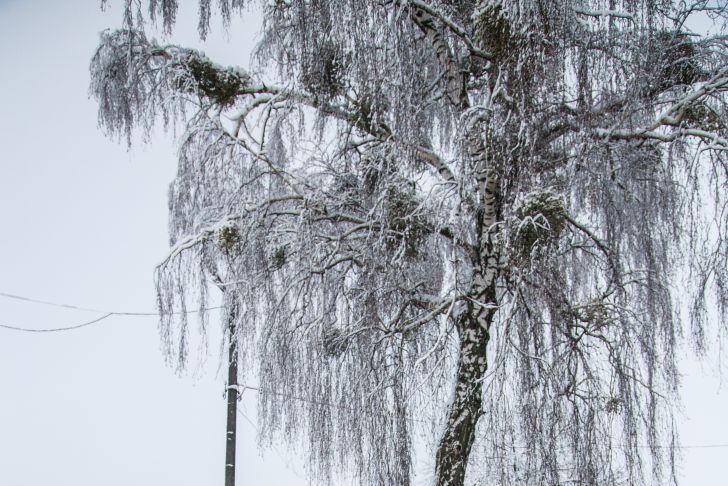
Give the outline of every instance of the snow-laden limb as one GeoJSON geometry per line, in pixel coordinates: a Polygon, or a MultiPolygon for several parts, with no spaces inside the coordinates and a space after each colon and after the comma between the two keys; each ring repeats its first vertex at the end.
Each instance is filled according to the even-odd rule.
{"type": "Polygon", "coordinates": [[[576,14],[593,17],[605,17],[618,18],[630,20],[634,21],[634,15],[630,13],[616,10],[591,10],[575,8],[574,11],[576,14]]]}
{"type": "Polygon", "coordinates": [[[608,139],[623,140],[644,140],[649,139],[665,143],[668,143],[688,137],[698,138],[709,144],[708,147],[713,150],[728,150],[728,139],[722,137],[713,132],[691,128],[679,128],[668,131],[659,131],[646,128],[632,130],[628,129],[618,129],[614,130],[602,129],[595,129],[595,135],[608,139]]]}
{"type": "Polygon", "coordinates": [[[157,119],[161,118],[165,127],[176,119],[184,118],[186,110],[192,106],[204,106],[210,103],[225,106],[232,104],[238,96],[257,94],[261,88],[251,84],[251,79],[247,73],[237,68],[224,68],[212,62],[199,52],[174,46],[161,46],[147,39],[143,32],[131,29],[106,31],[101,34],[101,41],[91,62],[91,93],[99,102],[99,121],[102,127],[115,136],[125,136],[129,144],[134,129],[138,129],[147,135],[157,119]]]}
{"type": "Polygon", "coordinates": [[[657,119],[656,124],[668,124],[673,125],[679,123],[681,119],[685,114],[686,110],[701,100],[728,91],[728,67],[724,67],[719,70],[708,80],[681,97],[678,101],[670,105],[657,119]]]}
{"type": "MultiPolygon", "coordinates": [[[[700,120],[688,120],[691,110],[697,106],[715,96],[721,96],[728,91],[728,68],[723,67],[710,79],[694,89],[683,95],[676,101],[672,103],[659,114],[652,123],[640,128],[616,128],[611,129],[595,128],[595,136],[618,140],[632,140],[649,139],[665,143],[671,142],[688,137],[697,138],[708,144],[711,150],[728,150],[728,138],[722,136],[720,130],[708,130],[700,127],[700,120]]],[[[717,117],[717,112],[708,112],[713,114],[717,117]]]]}

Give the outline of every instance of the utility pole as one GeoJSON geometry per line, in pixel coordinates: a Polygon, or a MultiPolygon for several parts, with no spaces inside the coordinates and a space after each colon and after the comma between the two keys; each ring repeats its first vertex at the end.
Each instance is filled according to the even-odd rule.
{"type": "Polygon", "coordinates": [[[225,486],[235,486],[236,450],[236,435],[238,388],[238,351],[236,325],[238,311],[236,298],[230,299],[232,305],[228,317],[228,375],[226,391],[227,399],[226,455],[225,464],[225,486]]]}

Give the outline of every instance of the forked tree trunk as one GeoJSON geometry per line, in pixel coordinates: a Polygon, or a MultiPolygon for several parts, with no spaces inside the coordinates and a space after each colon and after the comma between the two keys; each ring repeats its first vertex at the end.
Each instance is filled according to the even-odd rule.
{"type": "Polygon", "coordinates": [[[225,482],[225,486],[235,486],[236,450],[236,429],[238,390],[237,386],[238,364],[238,354],[236,334],[235,329],[236,317],[236,312],[232,311],[229,316],[228,329],[229,345],[227,391],[227,416],[226,439],[225,482]]]}
{"type": "MultiPolygon", "coordinates": [[[[474,304],[457,324],[460,337],[460,351],[456,377],[455,393],[449,408],[449,414],[445,431],[438,446],[436,457],[436,468],[437,486],[463,486],[468,460],[475,437],[477,423],[482,413],[482,395],[483,381],[487,368],[487,346],[489,339],[489,329],[495,312],[494,308],[486,307],[474,304]]],[[[492,285],[479,302],[493,303],[495,295],[492,285]]]]}

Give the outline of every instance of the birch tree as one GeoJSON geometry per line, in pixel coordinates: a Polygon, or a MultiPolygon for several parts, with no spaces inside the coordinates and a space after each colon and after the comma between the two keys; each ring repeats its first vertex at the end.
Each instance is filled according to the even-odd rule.
{"type": "Polygon", "coordinates": [[[178,174],[170,189],[171,251],[156,271],[163,341],[172,361],[186,363],[191,332],[183,310],[194,302],[205,308],[210,282],[234,297],[235,326],[225,317],[245,369],[260,381],[259,414],[263,442],[284,439],[305,451],[313,481],[330,485],[343,475],[368,485],[406,485],[429,469],[437,486],[528,484],[661,484],[675,478],[677,436],[673,416],[679,384],[679,358],[689,348],[701,353],[722,324],[708,326],[707,309],[716,305],[723,324],[726,316],[728,129],[728,38],[723,33],[728,10],[724,1],[616,0],[366,0],[200,1],[199,34],[204,39],[216,14],[226,23],[243,21],[251,5],[263,12],[262,38],[248,68],[220,66],[197,51],[151,39],[144,28],[159,24],[170,40],[178,6],[176,0],[126,1],[122,28],[104,33],[91,65],[91,95],[98,100],[101,127],[130,144],[160,122],[181,132],[178,174]],[[414,466],[415,446],[422,439],[431,455],[414,466]]]}

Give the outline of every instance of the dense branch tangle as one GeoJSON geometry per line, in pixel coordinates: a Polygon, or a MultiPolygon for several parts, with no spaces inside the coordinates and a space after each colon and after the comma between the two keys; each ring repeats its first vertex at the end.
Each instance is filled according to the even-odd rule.
{"type": "MultiPolygon", "coordinates": [[[[701,346],[708,287],[726,288],[724,187],[726,155],[726,38],[690,33],[686,23],[704,11],[721,23],[726,11],[707,2],[594,2],[378,1],[289,0],[264,3],[265,31],[257,53],[261,74],[216,65],[194,50],[155,44],[139,30],[130,1],[124,30],[105,33],[92,65],[92,92],[99,101],[101,125],[131,141],[135,128],[146,131],[157,121],[185,123],[177,177],[170,193],[172,252],[156,271],[165,344],[181,364],[187,359],[188,323],[164,312],[197,296],[204,307],[209,279],[240,301],[237,330],[240,355],[273,393],[260,396],[260,412],[266,440],[280,432],[305,443],[315,478],[330,483],[334,473],[354,474],[363,484],[409,484],[413,473],[413,439],[424,416],[440,425],[429,439],[435,451],[429,460],[438,486],[464,485],[466,475],[477,484],[654,484],[672,476],[673,455],[657,445],[674,440],[671,409],[677,386],[676,355],[682,328],[670,289],[678,253],[709,237],[718,243],[683,264],[694,271],[693,331],[701,346]],[[704,223],[713,217],[721,229],[718,235],[704,223]],[[705,196],[714,206],[702,210],[705,196]]],[[[174,23],[175,1],[148,4],[169,30],[174,23]]],[[[245,1],[219,2],[226,22],[245,1]]],[[[211,9],[203,0],[200,33],[207,33],[211,9]]]]}

